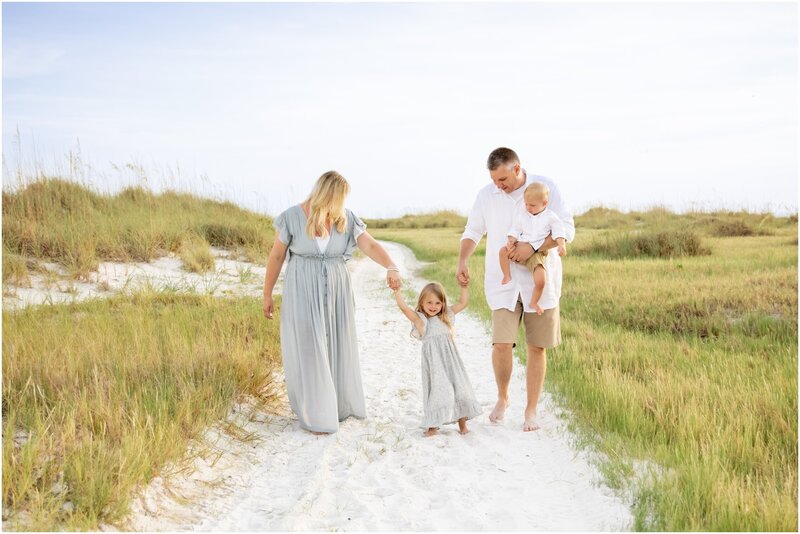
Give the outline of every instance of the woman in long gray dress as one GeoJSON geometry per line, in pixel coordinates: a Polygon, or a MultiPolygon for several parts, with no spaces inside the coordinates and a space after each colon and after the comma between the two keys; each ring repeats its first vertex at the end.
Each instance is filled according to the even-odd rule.
{"type": "Polygon", "coordinates": [[[353,250],[357,247],[367,256],[387,269],[387,285],[393,289],[401,285],[399,271],[385,249],[370,236],[364,223],[343,205],[351,187],[338,172],[330,171],[319,177],[307,201],[288,209],[275,218],[276,238],[267,263],[264,291],[264,316],[271,320],[274,310],[272,291],[288,252],[288,262],[284,279],[280,323],[281,350],[287,390],[291,407],[299,420],[300,427],[317,434],[332,433],[338,431],[338,423],[348,417],[365,418],[366,414],[359,363],[354,314],[354,299],[350,276],[345,262],[351,259],[353,250]]]}

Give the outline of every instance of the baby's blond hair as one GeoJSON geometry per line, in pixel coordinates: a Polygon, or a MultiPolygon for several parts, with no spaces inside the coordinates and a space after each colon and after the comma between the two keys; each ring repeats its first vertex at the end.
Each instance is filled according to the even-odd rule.
{"type": "Polygon", "coordinates": [[[533,182],[527,186],[524,192],[524,197],[527,202],[536,201],[549,202],[549,189],[547,185],[541,182],[533,182]]]}

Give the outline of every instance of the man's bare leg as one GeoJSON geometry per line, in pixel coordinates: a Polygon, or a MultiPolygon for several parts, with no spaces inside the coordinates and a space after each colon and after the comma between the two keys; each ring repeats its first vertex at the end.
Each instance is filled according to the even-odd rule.
{"type": "Polygon", "coordinates": [[[498,398],[496,406],[489,416],[490,421],[495,423],[503,420],[504,413],[509,403],[508,389],[513,367],[512,353],[513,344],[509,343],[497,343],[493,345],[492,361],[498,390],[498,398]]]}
{"type": "Polygon", "coordinates": [[[528,345],[528,357],[526,373],[527,403],[525,411],[525,421],[522,429],[526,432],[538,430],[540,427],[536,420],[537,408],[545,377],[546,371],[546,350],[540,347],[536,347],[528,345]]]}

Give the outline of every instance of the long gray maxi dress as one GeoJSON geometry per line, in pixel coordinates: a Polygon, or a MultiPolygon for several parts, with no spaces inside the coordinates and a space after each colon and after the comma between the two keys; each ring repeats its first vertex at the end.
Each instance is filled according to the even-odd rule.
{"type": "Polygon", "coordinates": [[[366,413],[359,362],[354,315],[354,299],[349,271],[344,263],[352,258],[357,238],[367,226],[350,211],[346,209],[347,225],[345,233],[339,233],[334,225],[326,250],[322,253],[315,239],[308,237],[305,230],[307,218],[300,205],[296,205],[281,213],[274,221],[278,239],[288,246],[288,262],[284,278],[280,326],[281,351],[287,390],[291,407],[298,418],[301,427],[307,430],[322,432],[337,432],[339,422],[350,416],[365,418],[366,413]]]}
{"type": "MultiPolygon", "coordinates": [[[[425,326],[424,334],[420,335],[416,328],[412,326],[411,335],[422,341],[421,360],[423,398],[423,419],[419,425],[423,428],[432,428],[445,424],[454,423],[463,417],[471,419],[482,413],[481,407],[476,398],[464,365],[455,345],[449,328],[438,316],[430,317],[421,312],[417,311],[425,326]]],[[[447,312],[452,325],[455,320],[455,315],[449,306],[447,312]]]]}

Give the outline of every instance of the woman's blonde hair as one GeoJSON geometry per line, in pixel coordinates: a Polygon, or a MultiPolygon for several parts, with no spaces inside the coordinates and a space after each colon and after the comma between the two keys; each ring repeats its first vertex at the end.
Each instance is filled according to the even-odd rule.
{"type": "Polygon", "coordinates": [[[447,297],[443,286],[437,282],[430,282],[421,291],[418,300],[416,311],[421,312],[427,315],[423,308],[423,301],[428,294],[434,294],[442,303],[442,307],[437,315],[442,322],[452,331],[453,327],[448,312],[447,297]]]}
{"type": "Polygon", "coordinates": [[[350,186],[343,176],[335,171],[328,171],[320,176],[307,200],[309,207],[309,215],[306,227],[307,234],[311,239],[318,236],[325,237],[328,233],[325,223],[330,220],[331,227],[335,226],[340,233],[345,233],[347,223],[344,205],[345,199],[350,191],[350,186]]]}

